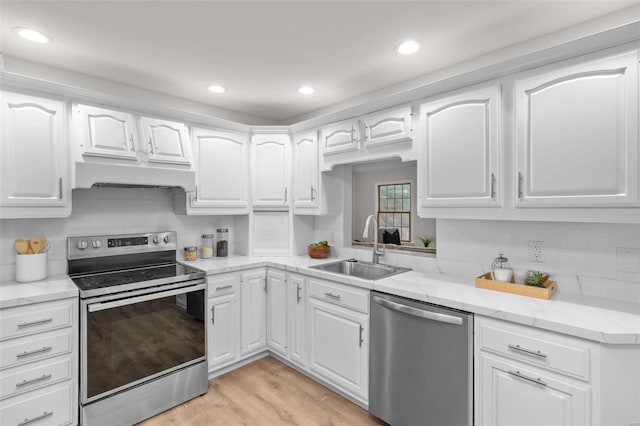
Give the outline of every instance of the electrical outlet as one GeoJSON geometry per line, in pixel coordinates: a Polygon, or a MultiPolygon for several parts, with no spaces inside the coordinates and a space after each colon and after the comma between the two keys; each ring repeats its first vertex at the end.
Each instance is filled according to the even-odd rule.
{"type": "Polygon", "coordinates": [[[543,251],[544,241],[534,241],[530,240],[528,243],[529,249],[529,261],[534,262],[544,263],[544,253],[543,251]]]}

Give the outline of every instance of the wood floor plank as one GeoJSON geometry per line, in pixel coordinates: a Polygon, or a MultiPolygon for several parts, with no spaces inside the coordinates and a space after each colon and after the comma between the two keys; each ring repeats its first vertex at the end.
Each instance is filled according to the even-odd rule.
{"type": "Polygon", "coordinates": [[[145,421],[140,426],[206,426],[229,425],[266,426],[275,425],[312,426],[320,425],[333,426],[368,426],[385,425],[385,423],[336,393],[271,357],[266,357],[211,380],[206,394],[145,421]]]}

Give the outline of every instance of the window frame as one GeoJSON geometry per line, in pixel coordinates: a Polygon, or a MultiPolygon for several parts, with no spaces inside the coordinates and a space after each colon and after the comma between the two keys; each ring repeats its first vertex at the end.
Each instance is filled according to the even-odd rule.
{"type": "Polygon", "coordinates": [[[377,217],[379,227],[382,227],[380,217],[381,214],[396,214],[400,215],[404,214],[408,214],[408,226],[398,225],[400,226],[392,225],[390,226],[385,224],[384,228],[398,228],[400,232],[400,242],[412,242],[412,210],[413,202],[412,198],[413,187],[412,189],[413,182],[410,180],[397,180],[399,181],[381,182],[375,184],[376,194],[375,198],[376,202],[376,219],[377,217]],[[391,200],[409,200],[409,209],[404,211],[404,204],[403,206],[403,210],[397,211],[394,209],[393,211],[387,210],[381,210],[381,188],[386,187],[409,185],[409,194],[408,198],[403,197],[397,198],[395,196],[395,188],[394,191],[394,196],[391,200]],[[402,230],[406,228],[408,231],[408,239],[402,239],[402,230]]]}

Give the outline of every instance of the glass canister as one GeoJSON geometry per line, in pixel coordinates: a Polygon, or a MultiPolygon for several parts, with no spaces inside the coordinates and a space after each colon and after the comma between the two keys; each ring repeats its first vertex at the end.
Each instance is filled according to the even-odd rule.
{"type": "Polygon", "coordinates": [[[216,245],[217,251],[217,257],[226,257],[228,254],[228,229],[224,228],[219,228],[221,229],[217,229],[217,241],[216,245]]]}
{"type": "Polygon", "coordinates": [[[195,261],[197,258],[197,247],[193,246],[189,246],[184,248],[184,260],[187,261],[195,261]]]}
{"type": "Polygon", "coordinates": [[[213,246],[214,240],[214,234],[202,234],[202,240],[200,252],[201,259],[208,259],[214,257],[214,250],[213,246]]]}

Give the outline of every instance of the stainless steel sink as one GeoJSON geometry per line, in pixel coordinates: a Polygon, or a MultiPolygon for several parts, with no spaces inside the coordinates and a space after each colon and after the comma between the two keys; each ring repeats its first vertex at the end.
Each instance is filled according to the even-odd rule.
{"type": "Polygon", "coordinates": [[[360,278],[368,280],[376,280],[388,277],[405,272],[410,271],[410,268],[399,267],[382,264],[375,264],[351,259],[340,261],[312,266],[310,268],[360,278]]]}

